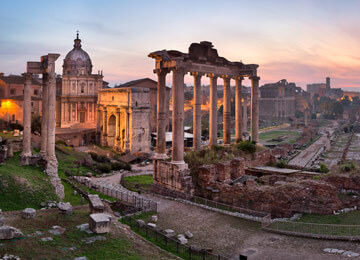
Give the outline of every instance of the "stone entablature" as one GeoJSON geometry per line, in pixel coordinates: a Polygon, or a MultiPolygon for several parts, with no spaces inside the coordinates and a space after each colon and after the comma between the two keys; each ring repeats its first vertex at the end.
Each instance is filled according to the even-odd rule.
{"type": "Polygon", "coordinates": [[[150,152],[150,114],[149,89],[143,88],[117,88],[115,89],[103,89],[99,91],[98,106],[98,112],[97,130],[100,135],[102,145],[112,147],[116,150],[126,152],[150,152]]]}

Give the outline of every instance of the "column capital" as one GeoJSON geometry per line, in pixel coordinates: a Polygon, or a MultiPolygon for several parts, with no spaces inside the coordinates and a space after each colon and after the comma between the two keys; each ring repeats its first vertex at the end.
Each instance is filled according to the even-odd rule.
{"type": "Polygon", "coordinates": [[[229,79],[232,78],[228,75],[221,75],[219,76],[223,79],[229,79]]]}
{"type": "Polygon", "coordinates": [[[219,75],[212,73],[207,73],[206,76],[212,79],[212,78],[216,78],[215,79],[219,77],[219,75]]]}
{"type": "Polygon", "coordinates": [[[176,67],[171,70],[173,73],[182,73],[184,75],[188,73],[185,69],[185,68],[180,67],[176,67]]]}
{"type": "Polygon", "coordinates": [[[165,75],[170,72],[168,69],[163,69],[165,68],[161,69],[154,69],[153,72],[158,75],[165,75]]]}
{"type": "Polygon", "coordinates": [[[234,76],[233,79],[237,81],[241,81],[245,79],[244,78],[243,76],[234,76]]]}
{"type": "Polygon", "coordinates": [[[205,73],[197,72],[190,72],[190,75],[194,77],[202,77],[204,74],[205,73]]]}
{"type": "Polygon", "coordinates": [[[116,112],[119,113],[120,113],[120,108],[116,108],[116,112]]]}
{"type": "Polygon", "coordinates": [[[260,77],[258,76],[250,76],[249,79],[254,80],[260,80],[260,77]]]}

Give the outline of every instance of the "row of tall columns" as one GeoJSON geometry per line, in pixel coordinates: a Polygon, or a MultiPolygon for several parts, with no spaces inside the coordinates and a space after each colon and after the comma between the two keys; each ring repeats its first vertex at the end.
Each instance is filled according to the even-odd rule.
{"type": "MultiPolygon", "coordinates": [[[[173,81],[172,98],[173,102],[172,121],[173,136],[172,145],[172,160],[179,163],[183,163],[184,153],[184,78],[185,72],[181,69],[173,70],[173,81]]],[[[156,70],[158,78],[157,93],[157,138],[155,159],[161,159],[166,158],[165,121],[166,111],[165,103],[166,75],[169,71],[161,70],[156,70]]],[[[194,150],[201,150],[201,78],[203,74],[196,72],[190,73],[194,78],[194,101],[193,124],[193,142],[194,150]]],[[[235,105],[236,109],[235,122],[235,130],[236,140],[242,140],[242,133],[246,131],[247,119],[247,111],[243,113],[242,90],[242,83],[243,77],[234,77],[235,81],[235,105]]],[[[206,74],[210,79],[210,86],[209,145],[217,145],[217,75],[213,74],[206,74]]],[[[224,81],[224,112],[223,118],[224,144],[231,144],[231,110],[230,99],[231,101],[230,83],[231,77],[224,75],[222,77],[224,81]]],[[[251,140],[257,142],[258,140],[259,117],[258,104],[259,82],[260,77],[250,77],[252,82],[251,115],[251,132],[252,130],[251,140]]],[[[244,102],[245,106],[246,111],[246,102],[244,102]]]]}
{"type": "Polygon", "coordinates": [[[21,162],[24,166],[29,164],[29,159],[32,155],[31,148],[31,88],[32,74],[30,73],[25,73],[21,75],[23,75],[25,79],[24,90],[24,94],[23,115],[23,137],[21,158],[21,162]]]}

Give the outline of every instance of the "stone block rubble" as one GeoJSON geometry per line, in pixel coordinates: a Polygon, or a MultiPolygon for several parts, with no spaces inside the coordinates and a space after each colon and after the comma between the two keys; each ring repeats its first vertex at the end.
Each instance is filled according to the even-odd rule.
{"type": "Polygon", "coordinates": [[[35,218],[36,214],[36,210],[32,208],[27,208],[23,210],[22,213],[22,218],[25,219],[31,219],[35,218]]]}
{"type": "Polygon", "coordinates": [[[0,227],[0,240],[9,240],[11,239],[24,237],[23,233],[18,229],[14,227],[5,225],[0,227]]]}
{"type": "Polygon", "coordinates": [[[110,225],[111,219],[109,216],[109,215],[102,213],[97,213],[95,214],[91,214],[89,220],[89,227],[92,232],[99,234],[107,233],[110,232],[110,225]]]}

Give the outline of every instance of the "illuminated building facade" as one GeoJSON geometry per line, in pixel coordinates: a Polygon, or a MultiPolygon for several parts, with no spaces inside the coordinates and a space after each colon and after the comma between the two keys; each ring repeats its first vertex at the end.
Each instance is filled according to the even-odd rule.
{"type": "MultiPolygon", "coordinates": [[[[4,76],[4,74],[0,74],[0,119],[8,123],[14,123],[23,124],[23,109],[24,91],[25,77],[18,75],[14,75],[4,76]]],[[[31,91],[31,113],[41,115],[41,83],[34,78],[32,78],[31,91]]]]}

